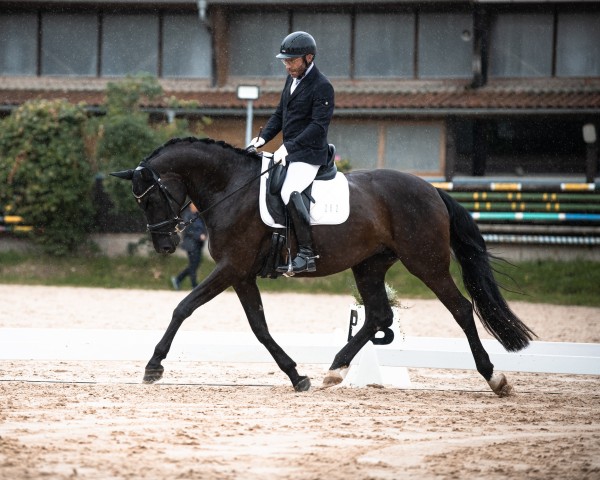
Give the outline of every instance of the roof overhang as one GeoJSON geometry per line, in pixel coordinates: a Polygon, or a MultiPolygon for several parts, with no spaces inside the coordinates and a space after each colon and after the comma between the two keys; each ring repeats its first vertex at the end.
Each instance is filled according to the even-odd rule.
{"type": "MultiPolygon", "coordinates": [[[[451,115],[474,116],[555,115],[600,115],[600,79],[530,79],[495,81],[480,88],[471,88],[468,81],[446,82],[411,81],[361,82],[333,81],[336,93],[335,106],[336,116],[446,116],[451,115]]],[[[236,88],[238,84],[255,84],[260,86],[261,95],[254,103],[254,115],[270,114],[279,103],[281,92],[281,81],[245,82],[239,79],[224,87],[212,87],[209,80],[159,80],[163,88],[165,98],[173,96],[184,102],[194,101],[199,106],[187,112],[201,112],[206,115],[242,115],[246,108],[246,101],[237,97],[236,88]]],[[[63,77],[0,77],[0,109],[7,111],[27,101],[39,98],[50,99],[64,98],[73,103],[83,102],[91,109],[104,105],[107,83],[119,79],[63,77]]],[[[157,111],[167,111],[169,102],[160,99],[148,103],[145,107],[157,111]]]]}

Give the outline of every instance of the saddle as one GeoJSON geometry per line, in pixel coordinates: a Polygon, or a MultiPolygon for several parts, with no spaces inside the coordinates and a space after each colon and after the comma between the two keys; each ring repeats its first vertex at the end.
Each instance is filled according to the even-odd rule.
{"type": "MultiPolygon", "coordinates": [[[[267,208],[271,216],[278,224],[285,225],[286,209],[280,194],[287,172],[288,163],[285,167],[280,164],[272,169],[267,179],[266,202],[267,208]]],[[[333,144],[329,144],[328,156],[327,163],[319,168],[315,180],[330,180],[335,178],[337,171],[335,160],[336,147],[333,144]]],[[[310,207],[311,203],[316,203],[311,194],[313,185],[311,184],[300,194],[308,212],[310,213],[310,207]]],[[[272,157],[269,163],[269,168],[273,168],[274,160],[272,157]]]]}

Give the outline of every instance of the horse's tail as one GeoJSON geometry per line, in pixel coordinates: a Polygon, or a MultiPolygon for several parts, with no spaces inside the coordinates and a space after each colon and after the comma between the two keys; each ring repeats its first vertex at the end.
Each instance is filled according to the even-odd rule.
{"type": "Polygon", "coordinates": [[[496,338],[507,351],[517,351],[526,347],[535,335],[515,314],[510,308],[501,294],[498,283],[495,279],[490,260],[495,257],[488,252],[483,238],[475,222],[469,212],[446,192],[438,189],[439,194],[444,202],[450,215],[450,243],[455,257],[461,266],[463,282],[473,301],[475,311],[486,330],[496,338]]]}

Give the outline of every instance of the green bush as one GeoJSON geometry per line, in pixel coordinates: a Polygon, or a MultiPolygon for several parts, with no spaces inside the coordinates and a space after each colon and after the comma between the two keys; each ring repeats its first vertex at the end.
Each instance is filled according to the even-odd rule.
{"type": "Polygon", "coordinates": [[[86,121],[84,106],[71,104],[62,100],[36,100],[25,103],[0,123],[0,209],[11,211],[23,217],[28,224],[33,226],[32,239],[43,247],[46,252],[57,255],[63,255],[74,250],[85,238],[91,224],[92,208],[91,200],[92,172],[86,156],[83,138],[83,127],[86,121]]]}
{"type": "MultiPolygon", "coordinates": [[[[150,124],[149,115],[140,108],[141,103],[151,104],[164,93],[156,78],[147,75],[124,78],[108,84],[104,115],[88,119],[84,105],[74,105],[62,100],[53,101],[39,100],[25,103],[0,123],[0,210],[24,217],[26,223],[33,226],[32,238],[49,253],[63,255],[74,250],[92,229],[95,212],[92,203],[94,176],[98,174],[105,179],[104,187],[117,213],[116,217],[123,218],[127,221],[134,216],[139,220],[140,212],[132,198],[130,184],[106,176],[110,172],[134,167],[165,141],[176,136],[203,136],[197,132],[191,132],[186,121],[177,118],[172,124],[164,123],[150,124]]],[[[172,97],[159,99],[175,111],[196,106],[194,102],[181,102],[172,97]]],[[[104,203],[99,208],[110,210],[104,203]]],[[[209,119],[202,119],[202,123],[207,124],[209,119]]]]}

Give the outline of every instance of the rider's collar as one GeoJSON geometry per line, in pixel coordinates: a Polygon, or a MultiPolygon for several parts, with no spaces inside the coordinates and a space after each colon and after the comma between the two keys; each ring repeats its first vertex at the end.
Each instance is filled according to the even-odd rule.
{"type": "Polygon", "coordinates": [[[297,83],[298,82],[299,82],[310,72],[314,65],[314,62],[311,62],[311,64],[309,66],[301,76],[295,79],[297,83]]]}

